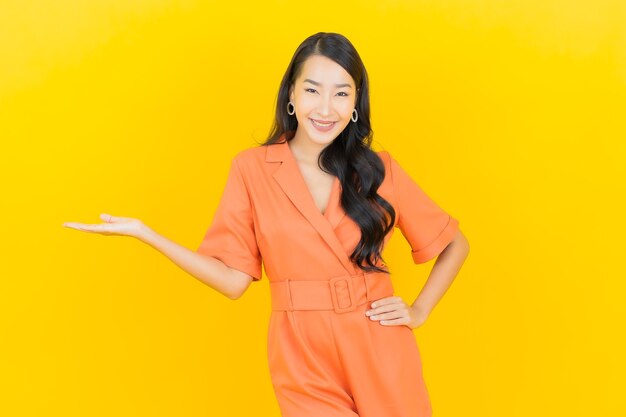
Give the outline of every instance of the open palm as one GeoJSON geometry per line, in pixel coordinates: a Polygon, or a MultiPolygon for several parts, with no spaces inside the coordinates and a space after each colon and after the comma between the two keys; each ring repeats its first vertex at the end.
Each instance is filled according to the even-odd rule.
{"type": "Polygon", "coordinates": [[[119,235],[136,237],[138,234],[143,224],[140,220],[134,218],[124,217],[117,217],[104,213],[99,216],[105,223],[95,224],[89,224],[73,222],[67,222],[63,223],[63,226],[87,232],[98,233],[105,235],[119,235]]]}

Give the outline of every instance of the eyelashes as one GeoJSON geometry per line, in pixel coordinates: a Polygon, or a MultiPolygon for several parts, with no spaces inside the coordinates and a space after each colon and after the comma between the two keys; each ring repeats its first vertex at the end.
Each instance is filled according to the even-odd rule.
{"type": "MultiPolygon", "coordinates": [[[[308,92],[315,92],[316,90],[312,88],[306,88],[305,91],[308,92]]],[[[347,93],[343,92],[339,92],[338,94],[343,94],[342,97],[346,97],[349,96],[347,93]]]]}

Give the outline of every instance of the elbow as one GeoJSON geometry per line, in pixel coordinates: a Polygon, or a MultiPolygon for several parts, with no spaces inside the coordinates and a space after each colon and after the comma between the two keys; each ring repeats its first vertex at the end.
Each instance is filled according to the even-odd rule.
{"type": "Polygon", "coordinates": [[[239,299],[243,293],[239,294],[229,293],[227,293],[225,294],[227,298],[234,301],[235,300],[239,299]]]}
{"type": "Polygon", "coordinates": [[[240,290],[234,291],[236,290],[232,290],[226,293],[225,294],[229,299],[234,301],[235,300],[239,299],[245,292],[245,288],[244,290],[240,290]]]}
{"type": "Polygon", "coordinates": [[[250,285],[252,281],[252,277],[249,275],[240,271],[232,269],[231,284],[229,289],[224,293],[229,299],[234,300],[238,299],[246,292],[250,285]]]}
{"type": "Polygon", "coordinates": [[[470,249],[470,245],[468,240],[464,234],[459,230],[457,235],[454,240],[454,246],[458,246],[458,247],[462,248],[463,251],[465,255],[464,256],[466,259],[469,254],[470,249]]]}
{"type": "Polygon", "coordinates": [[[463,240],[462,246],[465,254],[465,258],[467,258],[469,255],[470,250],[470,246],[469,242],[465,237],[463,240]]]}
{"type": "Polygon", "coordinates": [[[222,294],[226,295],[225,296],[231,300],[236,300],[240,298],[244,294],[248,287],[244,288],[239,285],[234,285],[222,294]]]}

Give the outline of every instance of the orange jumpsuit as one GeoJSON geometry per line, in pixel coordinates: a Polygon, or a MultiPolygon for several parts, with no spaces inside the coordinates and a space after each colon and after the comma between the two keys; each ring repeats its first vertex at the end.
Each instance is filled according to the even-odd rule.
{"type": "MultiPolygon", "coordinates": [[[[269,281],[272,303],[267,342],[268,363],[273,387],[283,417],[428,417],[433,413],[423,376],[419,350],[412,330],[404,325],[386,326],[364,315],[372,301],[395,294],[387,273],[363,273],[348,257],[361,237],[359,227],[343,210],[340,203],[341,183],[335,179],[327,208],[323,215],[317,208],[283,134],[280,143],[243,150],[233,158],[225,188],[211,224],[197,251],[219,259],[230,267],[248,273],[256,281],[261,279],[262,263],[269,281]]],[[[452,241],[458,229],[458,222],[432,201],[390,155],[387,151],[379,151],[385,167],[385,178],[378,191],[396,210],[396,224],[411,246],[413,263],[423,263],[434,258],[452,241]]],[[[385,245],[393,233],[393,229],[385,238],[385,245]]]]}

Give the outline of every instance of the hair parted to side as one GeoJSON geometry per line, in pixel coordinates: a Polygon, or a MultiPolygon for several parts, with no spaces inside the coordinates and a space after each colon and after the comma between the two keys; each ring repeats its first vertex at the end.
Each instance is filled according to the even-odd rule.
{"type": "Polygon", "coordinates": [[[363,270],[368,271],[389,272],[376,263],[384,261],[381,255],[384,239],[395,223],[395,209],[376,192],[384,179],[385,169],[380,157],[371,149],[373,134],[370,122],[369,85],[366,69],[357,51],[346,37],[338,33],[320,32],[305,39],[297,48],[288,66],[280,84],[277,98],[275,119],[269,137],[261,146],[273,145],[284,133],[287,140],[292,140],[298,125],[297,119],[287,115],[287,104],[289,100],[289,89],[298,77],[306,59],[313,55],[321,55],[331,59],[341,66],[351,75],[357,89],[356,107],[358,114],[357,122],[350,122],[334,141],[320,153],[318,164],[321,170],[337,176],[342,186],[341,205],[348,216],[354,220],[361,230],[361,238],[349,258],[363,270]]]}

